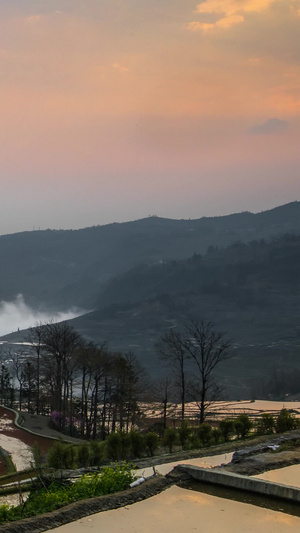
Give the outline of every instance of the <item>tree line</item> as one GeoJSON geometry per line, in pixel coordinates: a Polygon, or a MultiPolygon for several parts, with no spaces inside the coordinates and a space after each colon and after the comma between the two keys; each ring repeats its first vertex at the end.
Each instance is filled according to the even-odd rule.
{"type": "MultiPolygon", "coordinates": [[[[143,434],[133,429],[129,432],[119,431],[110,434],[105,441],[99,441],[91,440],[80,445],[57,443],[49,450],[47,457],[48,466],[55,469],[68,469],[95,466],[110,461],[130,461],[147,456],[153,456],[157,453],[161,453],[163,447],[170,453],[179,448],[184,450],[205,448],[227,443],[233,439],[242,440],[257,436],[272,435],[281,433],[299,428],[299,422],[296,417],[284,408],[275,417],[268,412],[252,419],[244,412],[234,419],[226,418],[219,420],[217,425],[212,426],[206,422],[197,426],[193,426],[186,420],[177,428],[166,428],[162,434],[152,431],[143,434]]],[[[297,440],[291,440],[290,442],[284,443],[280,446],[279,450],[291,448],[297,444],[297,440]]]]}
{"type": "Polygon", "coordinates": [[[104,343],[100,346],[87,342],[66,322],[42,324],[31,327],[24,346],[17,350],[4,351],[5,361],[1,363],[0,376],[0,400],[1,404],[38,414],[50,415],[51,424],[63,432],[92,439],[98,438],[103,439],[117,430],[127,432],[135,426],[140,416],[140,401],[146,398],[150,401],[159,401],[163,408],[163,427],[167,427],[167,413],[170,400],[179,399],[181,406],[181,422],[185,417],[185,406],[187,401],[195,401],[199,409],[199,420],[201,425],[204,421],[207,411],[211,403],[221,398],[221,389],[215,378],[215,368],[232,355],[232,346],[230,340],[221,332],[217,331],[211,322],[189,321],[184,327],[169,329],[160,339],[156,346],[156,350],[161,360],[167,364],[167,377],[154,387],[148,383],[143,369],[132,352],[124,353],[111,353],[104,343]]]}
{"type": "Polygon", "coordinates": [[[86,342],[67,322],[38,325],[29,330],[25,348],[3,353],[5,361],[1,363],[0,376],[0,404],[27,410],[32,413],[50,415],[52,425],[63,431],[72,435],[78,434],[87,438],[105,438],[106,432],[114,432],[116,428],[127,431],[134,425],[138,410],[138,400],[143,389],[143,372],[133,353],[110,353],[105,344],[101,346],[86,342]],[[13,384],[17,384],[17,390],[13,384]]]}

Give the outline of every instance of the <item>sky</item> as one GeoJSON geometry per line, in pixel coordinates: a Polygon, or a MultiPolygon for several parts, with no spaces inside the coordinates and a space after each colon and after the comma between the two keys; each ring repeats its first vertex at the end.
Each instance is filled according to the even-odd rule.
{"type": "Polygon", "coordinates": [[[300,171],[300,0],[68,0],[0,0],[0,189],[1,193],[0,234],[50,228],[65,229],[132,220],[153,215],[171,218],[196,218],[246,211],[258,212],[299,199],[300,171]]]}

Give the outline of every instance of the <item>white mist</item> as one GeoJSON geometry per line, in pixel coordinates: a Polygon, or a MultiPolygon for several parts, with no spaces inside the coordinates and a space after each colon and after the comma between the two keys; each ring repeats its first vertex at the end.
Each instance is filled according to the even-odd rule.
{"type": "Polygon", "coordinates": [[[33,309],[25,303],[23,296],[20,294],[12,301],[0,301],[0,336],[6,335],[15,331],[29,328],[34,326],[38,323],[46,323],[51,321],[58,322],[72,319],[85,313],[86,311],[76,308],[60,312],[41,311],[33,309]]]}

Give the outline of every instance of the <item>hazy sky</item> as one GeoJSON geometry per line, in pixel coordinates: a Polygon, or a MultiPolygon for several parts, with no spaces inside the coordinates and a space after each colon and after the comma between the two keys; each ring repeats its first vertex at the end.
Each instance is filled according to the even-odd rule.
{"type": "Polygon", "coordinates": [[[42,228],[74,228],[140,218],[152,214],[175,218],[195,218],[245,210],[258,211],[299,199],[300,181],[300,0],[147,0],[0,0],[0,175],[1,191],[0,234],[42,228]]]}

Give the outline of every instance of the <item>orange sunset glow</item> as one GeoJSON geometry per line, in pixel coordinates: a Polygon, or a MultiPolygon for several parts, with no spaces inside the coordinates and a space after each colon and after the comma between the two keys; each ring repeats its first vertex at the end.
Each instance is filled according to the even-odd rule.
{"type": "Polygon", "coordinates": [[[197,218],[246,210],[257,211],[299,199],[300,179],[299,135],[300,131],[300,0],[167,0],[163,1],[119,0],[2,0],[0,6],[0,137],[2,209],[1,214],[1,234],[38,228],[73,228],[139,218],[152,214],[174,218],[197,218]]]}

